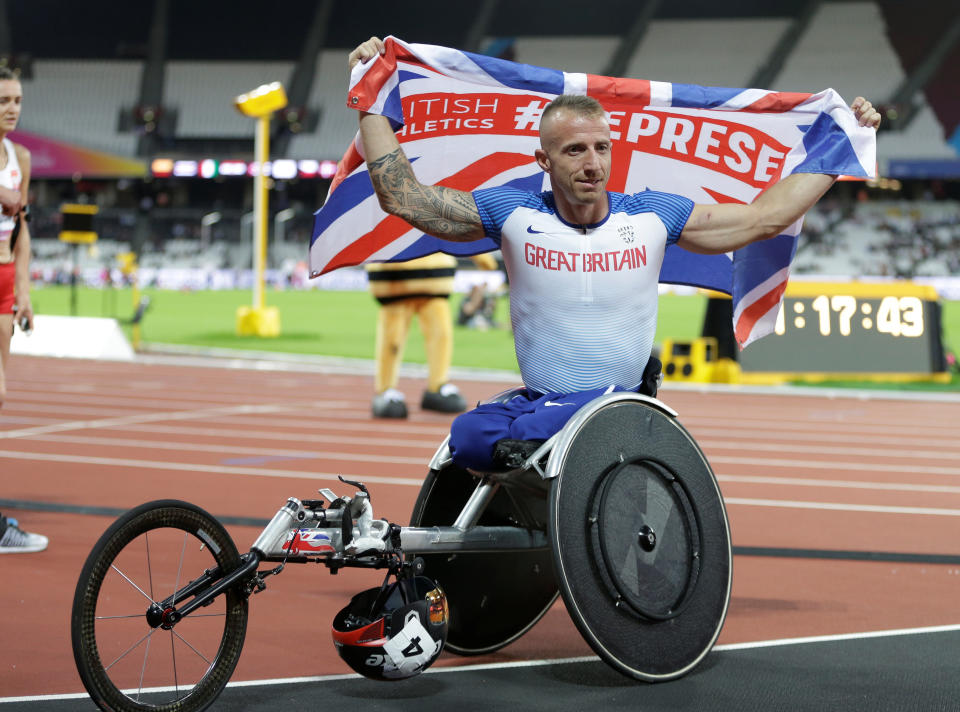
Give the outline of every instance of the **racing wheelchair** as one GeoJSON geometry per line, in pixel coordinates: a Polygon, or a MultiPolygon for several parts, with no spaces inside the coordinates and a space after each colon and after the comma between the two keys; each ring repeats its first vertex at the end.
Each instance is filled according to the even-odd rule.
{"type": "Polygon", "coordinates": [[[696,442],[677,420],[677,413],[657,399],[632,392],[617,392],[598,397],[579,410],[561,431],[503,471],[476,473],[452,463],[446,440],[433,457],[408,527],[374,518],[368,490],[360,483],[342,481],[358,489],[351,497],[320,489],[323,499],[288,499],[245,554],[240,554],[221,523],[197,506],[174,500],[149,502],[123,515],[101,536],[82,570],[74,598],[71,627],[74,654],[80,676],[91,697],[104,711],[172,710],[194,712],[210,705],[228,682],[243,648],[250,596],[291,562],[318,561],[334,572],[349,567],[386,569],[385,585],[359,594],[334,618],[333,637],[342,658],[356,671],[376,679],[401,679],[419,673],[435,660],[443,648],[460,655],[489,654],[528,632],[560,596],[577,628],[598,656],[626,676],[648,682],[671,680],[689,672],[709,653],[719,635],[730,602],[732,558],[728,519],[714,473],[696,442]]]}

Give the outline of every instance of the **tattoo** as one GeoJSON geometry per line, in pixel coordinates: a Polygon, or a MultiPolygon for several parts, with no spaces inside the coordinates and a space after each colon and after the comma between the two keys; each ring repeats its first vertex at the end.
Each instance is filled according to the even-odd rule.
{"type": "Polygon", "coordinates": [[[370,178],[382,206],[387,212],[400,217],[413,226],[428,234],[455,241],[466,241],[483,237],[482,222],[472,197],[469,193],[445,187],[424,185],[417,180],[409,162],[400,149],[395,150],[367,164],[370,178]]]}

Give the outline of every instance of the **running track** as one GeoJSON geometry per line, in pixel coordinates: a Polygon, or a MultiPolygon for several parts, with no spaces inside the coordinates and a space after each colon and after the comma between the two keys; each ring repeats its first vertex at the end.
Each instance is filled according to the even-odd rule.
{"type": "MultiPolygon", "coordinates": [[[[406,522],[429,459],[445,435],[449,418],[416,408],[423,381],[406,377],[402,385],[413,405],[409,421],[373,421],[368,412],[373,379],[365,373],[275,363],[154,357],[131,363],[20,357],[12,359],[7,403],[0,413],[0,510],[18,516],[26,528],[47,534],[52,542],[44,554],[0,557],[0,698],[82,692],[70,650],[69,615],[74,586],[87,552],[118,512],[152,499],[180,497],[232,521],[267,520],[289,496],[312,497],[320,486],[349,494],[336,475],[366,482],[378,517],[406,522]]],[[[898,395],[764,392],[668,387],[661,394],[702,446],[717,472],[729,511],[735,554],[733,599],[720,644],[938,627],[960,625],[960,437],[960,397],[905,398],[898,395]]],[[[332,578],[321,566],[289,567],[252,601],[247,640],[234,681],[349,673],[329,642],[329,620],[353,593],[379,582],[380,575],[349,571],[332,578]]],[[[528,635],[495,655],[468,659],[444,655],[438,665],[491,664],[591,656],[560,603],[528,635]]],[[[514,383],[457,379],[472,402],[514,383]]],[[[254,540],[261,526],[228,525],[242,552],[254,540]]],[[[952,701],[960,700],[960,682],[953,682],[952,701]]]]}

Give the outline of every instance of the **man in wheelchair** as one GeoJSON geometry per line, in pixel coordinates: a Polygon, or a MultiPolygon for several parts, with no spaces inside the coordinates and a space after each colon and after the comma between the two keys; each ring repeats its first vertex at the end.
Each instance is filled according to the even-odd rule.
{"type": "MultiPolygon", "coordinates": [[[[559,430],[581,405],[610,390],[637,391],[645,386],[656,327],[659,273],[666,248],[673,245],[701,254],[724,254],[778,235],[803,216],[833,184],[837,176],[814,173],[794,173],[763,192],[752,204],[697,204],[683,196],[649,190],[630,195],[606,191],[611,168],[611,130],[602,105],[590,96],[560,95],[543,109],[539,126],[540,145],[534,159],[549,177],[551,189],[538,194],[503,186],[467,192],[419,183],[385,116],[360,112],[360,132],[370,178],[382,208],[428,234],[456,242],[491,238],[501,248],[511,287],[511,316],[520,371],[526,390],[504,403],[489,403],[455,419],[450,442],[454,463],[482,472],[498,468],[494,456],[499,442],[543,440],[559,430]]],[[[383,42],[375,37],[359,45],[349,56],[350,69],[384,52],[383,42]]],[[[861,126],[878,127],[881,115],[860,96],[851,106],[861,126]]]]}

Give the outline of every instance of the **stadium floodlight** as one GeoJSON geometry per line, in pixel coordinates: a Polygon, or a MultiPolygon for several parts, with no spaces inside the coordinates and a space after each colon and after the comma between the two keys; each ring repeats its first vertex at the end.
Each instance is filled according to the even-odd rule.
{"type": "Polygon", "coordinates": [[[283,85],[279,82],[274,82],[262,85],[251,91],[237,96],[234,101],[235,107],[246,116],[257,118],[268,116],[286,106],[288,101],[283,85]]]}
{"type": "Polygon", "coordinates": [[[242,114],[256,119],[255,144],[255,159],[257,170],[254,179],[254,278],[253,303],[251,307],[240,307],[237,311],[236,331],[238,335],[254,335],[264,337],[276,337],[280,334],[279,313],[276,307],[268,308],[264,306],[264,276],[267,254],[267,223],[268,185],[266,172],[269,156],[269,125],[273,113],[287,106],[287,97],[281,82],[273,82],[236,97],[233,104],[242,114]]]}

